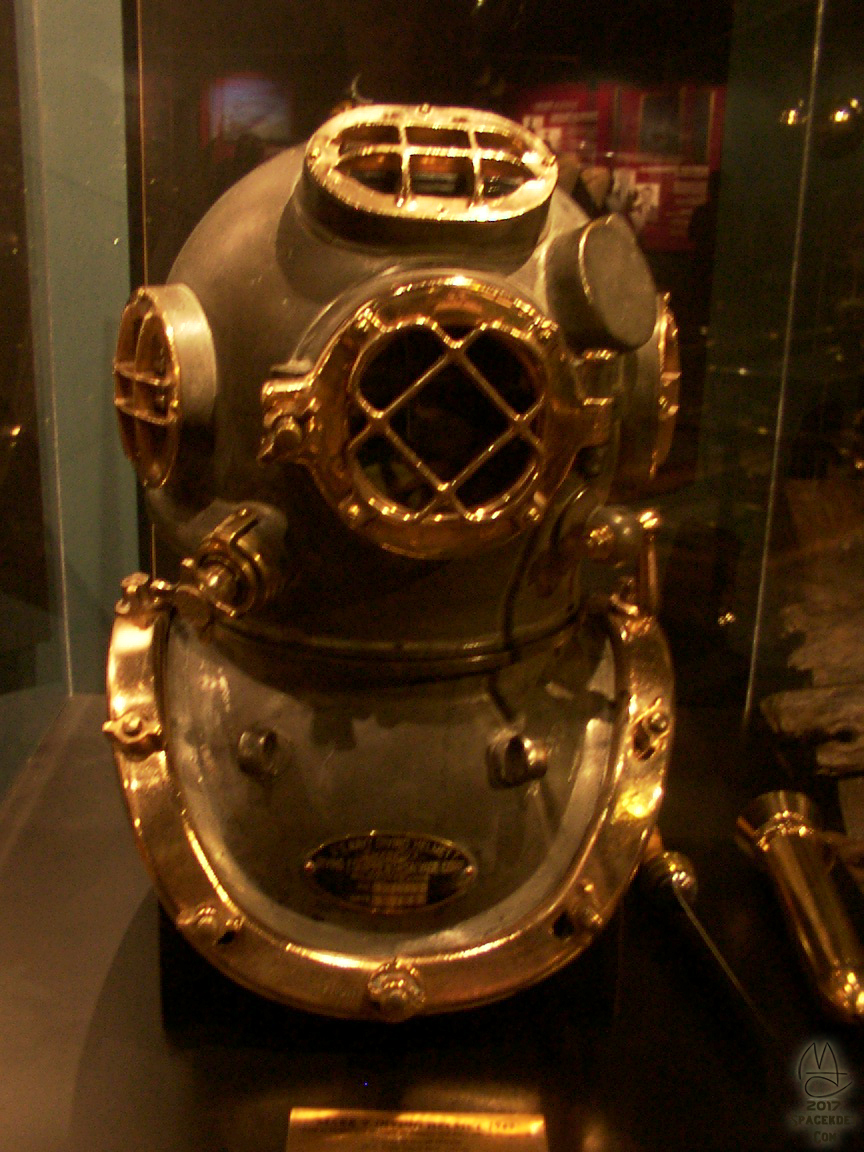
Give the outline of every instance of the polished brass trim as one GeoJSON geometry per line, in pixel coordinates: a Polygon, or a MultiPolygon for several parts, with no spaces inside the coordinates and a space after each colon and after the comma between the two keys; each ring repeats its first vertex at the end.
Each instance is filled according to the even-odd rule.
{"type": "Polygon", "coordinates": [[[538,521],[568,472],[578,451],[611,435],[612,404],[586,394],[592,370],[569,351],[559,329],[531,305],[501,287],[464,275],[422,277],[397,285],[362,304],[341,327],[309,371],[302,375],[288,374],[279,366],[262,388],[263,428],[260,461],[295,461],[309,468],[322,492],[347,525],[390,551],[421,558],[454,555],[510,536],[538,521]],[[482,441],[454,463],[448,475],[401,429],[448,375],[457,377],[487,418],[469,430],[482,441]],[[421,369],[376,404],[367,383],[380,356],[422,342],[421,369]],[[494,371],[500,362],[519,376],[517,403],[494,371]],[[465,495],[485,468],[503,472],[494,482],[485,474],[488,491],[473,499],[465,495]],[[384,465],[370,465],[368,455],[380,454],[384,465]],[[492,351],[495,364],[484,369],[483,357],[492,351]]]}
{"type": "Polygon", "coordinates": [[[413,1148],[419,1152],[423,1149],[446,1149],[450,1152],[548,1152],[544,1117],[538,1114],[506,1112],[427,1112],[302,1108],[291,1108],[286,1152],[331,1152],[334,1147],[349,1149],[375,1148],[377,1152],[413,1148]]]}
{"type": "Polygon", "coordinates": [[[132,462],[143,485],[160,488],[169,478],[176,463],[183,421],[203,423],[210,417],[216,385],[216,366],[211,334],[202,308],[191,289],[182,284],[139,287],[127,305],[121,319],[114,362],[114,400],[124,452],[132,462]]]}
{"type": "Polygon", "coordinates": [[[351,210],[398,219],[487,224],[496,221],[512,219],[542,207],[549,200],[557,182],[557,162],[545,143],[527,129],[493,113],[454,107],[378,105],[350,108],[328,121],[310,140],[306,152],[306,171],[315,184],[351,210]]]}
{"type": "Polygon", "coordinates": [[[657,471],[668,456],[671,447],[679,409],[681,367],[678,328],[670,306],[670,295],[665,293],[661,295],[660,309],[654,336],[657,346],[657,354],[660,372],[657,394],[657,422],[655,438],[652,446],[649,478],[653,479],[657,471]]]}
{"type": "MultiPolygon", "coordinates": [[[[137,841],[162,899],[181,931],[209,960],[239,982],[267,996],[310,1010],[338,1016],[381,1018],[382,1011],[371,994],[383,980],[374,977],[399,965],[396,981],[404,990],[406,970],[416,985],[399,1003],[410,1011],[437,1012],[472,1006],[503,997],[553,972],[581,952],[610,916],[636,869],[659,808],[672,733],[672,681],[667,646],[655,621],[643,618],[635,628],[633,617],[608,606],[598,606],[590,616],[606,633],[614,655],[616,716],[600,803],[581,842],[574,844],[566,874],[527,911],[511,895],[497,907],[494,927],[462,949],[394,956],[385,945],[342,952],[302,945],[247,912],[220,876],[219,860],[209,859],[190,820],[168,750],[158,745],[133,749],[115,739],[114,754],[137,841]],[[670,718],[661,741],[647,750],[635,738],[636,726],[660,712],[670,718]]],[[[172,610],[163,595],[149,602],[139,580],[134,592],[141,611],[117,612],[108,665],[109,724],[115,729],[132,713],[164,726],[159,680],[172,610]]]]}
{"type": "Polygon", "coordinates": [[[761,828],[758,836],[754,842],[754,847],[761,852],[768,851],[774,839],[779,836],[796,836],[801,837],[813,835],[815,830],[798,814],[791,812],[784,811],[777,814],[766,822],[761,828]]]}
{"type": "Polygon", "coordinates": [[[622,409],[622,429],[617,468],[617,480],[630,488],[640,489],[654,478],[667,457],[671,448],[679,410],[681,366],[677,324],[669,305],[669,294],[658,293],[655,325],[650,339],[626,359],[626,373],[629,377],[622,409]]]}
{"type": "Polygon", "coordinates": [[[241,507],[234,511],[203,539],[193,557],[182,561],[184,578],[175,595],[175,604],[193,623],[202,628],[208,626],[214,614],[231,619],[236,619],[261,608],[277,594],[283,583],[282,569],[267,547],[266,537],[262,529],[262,515],[253,508],[241,507]]]}
{"type": "Polygon", "coordinates": [[[403,1020],[418,1014],[423,1008],[426,1002],[426,995],[421,975],[416,969],[401,961],[392,961],[380,966],[369,978],[366,991],[368,1000],[386,1020],[393,1021],[403,1020]]]}
{"type": "Polygon", "coordinates": [[[864,1023],[864,947],[831,872],[832,856],[821,836],[821,821],[815,804],[804,794],[782,790],[764,794],[752,801],[737,819],[738,841],[769,875],[786,919],[789,932],[823,1001],[834,1016],[848,1023],[864,1023]]]}

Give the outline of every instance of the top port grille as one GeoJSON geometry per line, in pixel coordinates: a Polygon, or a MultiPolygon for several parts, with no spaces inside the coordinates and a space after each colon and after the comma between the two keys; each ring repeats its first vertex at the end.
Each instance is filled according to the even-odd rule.
{"type": "Polygon", "coordinates": [[[515,219],[544,209],[557,181],[557,166],[553,155],[537,137],[521,126],[494,114],[467,109],[389,106],[351,108],[328,122],[311,140],[306,153],[306,171],[318,189],[345,206],[366,213],[410,221],[481,223],[515,219]]]}

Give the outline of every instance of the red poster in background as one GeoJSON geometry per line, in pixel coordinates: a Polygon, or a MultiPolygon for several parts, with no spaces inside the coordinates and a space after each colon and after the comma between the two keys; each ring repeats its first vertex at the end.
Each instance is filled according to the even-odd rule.
{"type": "Polygon", "coordinates": [[[532,90],[518,97],[515,117],[542,137],[558,155],[573,155],[584,159],[586,163],[594,163],[594,156],[607,152],[611,145],[612,101],[614,90],[608,86],[600,87],[572,84],[560,84],[532,90]]]}
{"type": "Polygon", "coordinates": [[[565,165],[607,167],[613,179],[608,208],[627,211],[647,250],[684,251],[690,248],[688,234],[692,212],[708,200],[711,173],[720,169],[726,88],[720,86],[686,85],[641,89],[615,84],[558,84],[519,93],[510,114],[545,139],[565,165]]]}

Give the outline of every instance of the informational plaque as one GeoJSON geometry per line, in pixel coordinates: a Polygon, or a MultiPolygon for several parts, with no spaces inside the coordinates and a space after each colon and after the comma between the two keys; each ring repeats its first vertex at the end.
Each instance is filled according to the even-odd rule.
{"type": "Polygon", "coordinates": [[[340,1110],[293,1108],[290,1115],[286,1152],[387,1152],[392,1149],[406,1149],[412,1152],[548,1152],[544,1118],[538,1114],[505,1113],[396,1112],[363,1110],[340,1110]]]}

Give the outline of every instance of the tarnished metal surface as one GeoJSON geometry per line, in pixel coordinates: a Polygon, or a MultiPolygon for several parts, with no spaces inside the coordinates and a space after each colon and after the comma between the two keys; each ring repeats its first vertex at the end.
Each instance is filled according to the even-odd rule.
{"type": "Polygon", "coordinates": [[[527,723],[559,725],[555,756],[544,779],[523,790],[492,790],[482,753],[497,710],[481,682],[439,687],[439,705],[402,686],[364,697],[356,688],[342,701],[333,693],[326,709],[337,733],[354,714],[350,744],[315,739],[315,694],[286,695],[220,661],[218,650],[188,634],[166,606],[154,612],[149,604],[143,614],[118,614],[109,671],[112,734],[120,725],[174,734],[167,741],[114,739],[115,753],[133,825],[162,899],[189,940],[227,974],[257,990],[298,1006],[336,1015],[381,1016],[376,989],[389,965],[405,966],[416,989],[411,1011],[443,1011],[496,999],[543,977],[577,955],[605,923],[632,875],[660,804],[672,725],[671,677],[665,645],[654,621],[613,608],[595,619],[604,637],[596,655],[564,649],[525,696],[527,723]],[[388,826],[422,838],[430,826],[452,830],[451,840],[478,859],[478,878],[471,888],[438,908],[404,909],[401,917],[345,907],[344,900],[310,892],[303,871],[323,828],[357,830],[388,826]],[[246,730],[250,712],[307,737],[275,787],[249,781],[237,764],[231,730],[246,730]],[[584,717],[566,737],[561,727],[581,711],[584,717]]]}
{"type": "Polygon", "coordinates": [[[268,996],[323,1013],[392,1020],[486,1003],[533,983],[579,954],[606,924],[637,866],[660,804],[673,724],[672,675],[657,616],[656,517],[604,506],[617,473],[632,483],[650,477],[666,450],[675,408],[674,326],[630,227],[614,215],[594,220],[556,187],[555,157],[526,129],[487,112],[373,105],[341,113],[304,148],[290,149],[252,172],[215,205],[186,242],[167,285],[139,289],[122,320],[115,375],[122,435],[143,482],[172,583],[130,577],[119,604],[109,664],[110,735],[138,841],[166,908],[190,943],[236,980],[268,996]],[[613,596],[588,604],[578,582],[583,559],[618,570],[613,596]]]}

